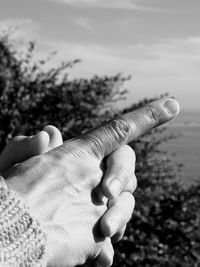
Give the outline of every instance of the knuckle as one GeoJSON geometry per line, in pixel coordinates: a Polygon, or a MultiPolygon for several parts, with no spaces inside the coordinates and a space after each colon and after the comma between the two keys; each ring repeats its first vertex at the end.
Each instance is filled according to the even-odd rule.
{"type": "Polygon", "coordinates": [[[132,158],[133,162],[137,161],[136,160],[136,155],[133,149],[133,148],[128,145],[124,145],[125,152],[126,152],[128,157],[131,158],[132,158]]]}
{"type": "Polygon", "coordinates": [[[134,209],[135,205],[135,197],[129,192],[124,192],[123,196],[124,198],[124,203],[129,203],[128,207],[129,207],[130,210],[131,208],[131,214],[133,209],[134,209]]]}
{"type": "Polygon", "coordinates": [[[130,193],[133,194],[137,187],[137,178],[136,180],[135,175],[133,175],[129,177],[129,180],[125,188],[125,192],[126,191],[130,193]]]}
{"type": "Polygon", "coordinates": [[[126,205],[126,210],[124,214],[126,216],[123,216],[122,221],[123,222],[122,225],[124,225],[128,222],[129,222],[132,216],[135,206],[135,199],[133,195],[131,193],[127,192],[126,191],[126,195],[124,192],[124,205],[126,205]]]}
{"type": "Polygon", "coordinates": [[[124,182],[128,180],[126,179],[129,179],[131,175],[131,174],[130,170],[127,170],[127,168],[122,167],[118,169],[117,174],[118,178],[120,181],[124,181],[124,182]]]}
{"type": "MultiPolygon", "coordinates": [[[[121,185],[124,189],[125,190],[132,193],[134,192],[137,186],[137,180],[135,174],[134,175],[133,170],[128,170],[127,168],[121,167],[122,168],[118,168],[116,172],[116,179],[120,181],[121,185]]],[[[109,181],[108,182],[109,184],[109,181]]]]}
{"type": "Polygon", "coordinates": [[[110,122],[109,127],[108,125],[109,129],[108,130],[110,131],[119,144],[123,144],[130,136],[131,132],[131,130],[130,126],[126,120],[122,119],[114,119],[114,120],[110,122]]]}
{"type": "Polygon", "coordinates": [[[158,122],[160,117],[159,113],[151,104],[147,104],[144,108],[146,116],[147,116],[149,120],[156,123],[158,122]]]}

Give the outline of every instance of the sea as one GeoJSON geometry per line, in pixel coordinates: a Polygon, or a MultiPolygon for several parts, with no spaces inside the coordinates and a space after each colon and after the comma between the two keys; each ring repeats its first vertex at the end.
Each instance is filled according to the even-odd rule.
{"type": "Polygon", "coordinates": [[[175,140],[171,140],[167,143],[162,145],[161,148],[162,149],[168,152],[168,153],[177,164],[183,164],[183,179],[185,184],[189,185],[197,181],[200,181],[200,111],[198,112],[181,112],[177,118],[176,118],[167,125],[166,128],[167,133],[174,134],[178,136],[175,140]]]}

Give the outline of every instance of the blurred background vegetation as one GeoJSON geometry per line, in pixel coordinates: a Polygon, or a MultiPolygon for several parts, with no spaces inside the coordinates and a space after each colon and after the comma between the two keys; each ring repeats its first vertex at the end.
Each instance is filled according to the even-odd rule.
{"type": "MultiPolygon", "coordinates": [[[[154,99],[146,99],[125,109],[119,108],[118,103],[126,97],[126,92],[123,88],[124,84],[131,77],[125,77],[119,73],[114,76],[104,77],[95,76],[91,79],[69,79],[68,73],[79,61],[68,62],[47,70],[44,67],[50,59],[33,62],[33,55],[35,46],[33,42],[29,43],[26,52],[21,53],[11,43],[8,35],[2,35],[0,39],[0,103],[1,107],[0,118],[0,149],[2,150],[10,138],[19,134],[30,135],[35,133],[48,124],[53,124],[60,129],[65,139],[71,138],[108,120],[120,114],[137,108],[154,99]]],[[[166,153],[160,150],[160,144],[168,141],[173,137],[166,134],[165,127],[153,130],[141,138],[130,144],[136,152],[137,158],[136,174],[138,178],[138,188],[135,194],[136,200],[136,209],[122,241],[116,245],[116,254],[113,266],[117,267],[134,266],[138,267],[155,266],[200,266],[200,182],[185,188],[181,181],[181,170],[166,153]]]]}

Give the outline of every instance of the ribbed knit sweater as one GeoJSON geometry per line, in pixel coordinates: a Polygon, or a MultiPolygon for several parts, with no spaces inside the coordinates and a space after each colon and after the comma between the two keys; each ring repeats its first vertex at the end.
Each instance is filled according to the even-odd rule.
{"type": "Polygon", "coordinates": [[[41,267],[46,266],[45,259],[45,239],[42,233],[38,222],[32,217],[28,208],[18,196],[11,190],[7,187],[3,177],[0,177],[0,266],[27,267],[41,267]]]}

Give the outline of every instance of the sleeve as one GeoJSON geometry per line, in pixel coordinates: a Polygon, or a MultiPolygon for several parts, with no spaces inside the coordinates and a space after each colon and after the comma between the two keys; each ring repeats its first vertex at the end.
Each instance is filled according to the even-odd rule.
{"type": "Polygon", "coordinates": [[[23,202],[12,190],[8,189],[4,180],[1,176],[0,179],[0,266],[4,266],[3,263],[6,266],[27,267],[41,267],[46,266],[45,255],[45,239],[40,229],[39,223],[32,217],[27,206],[23,202]]]}

